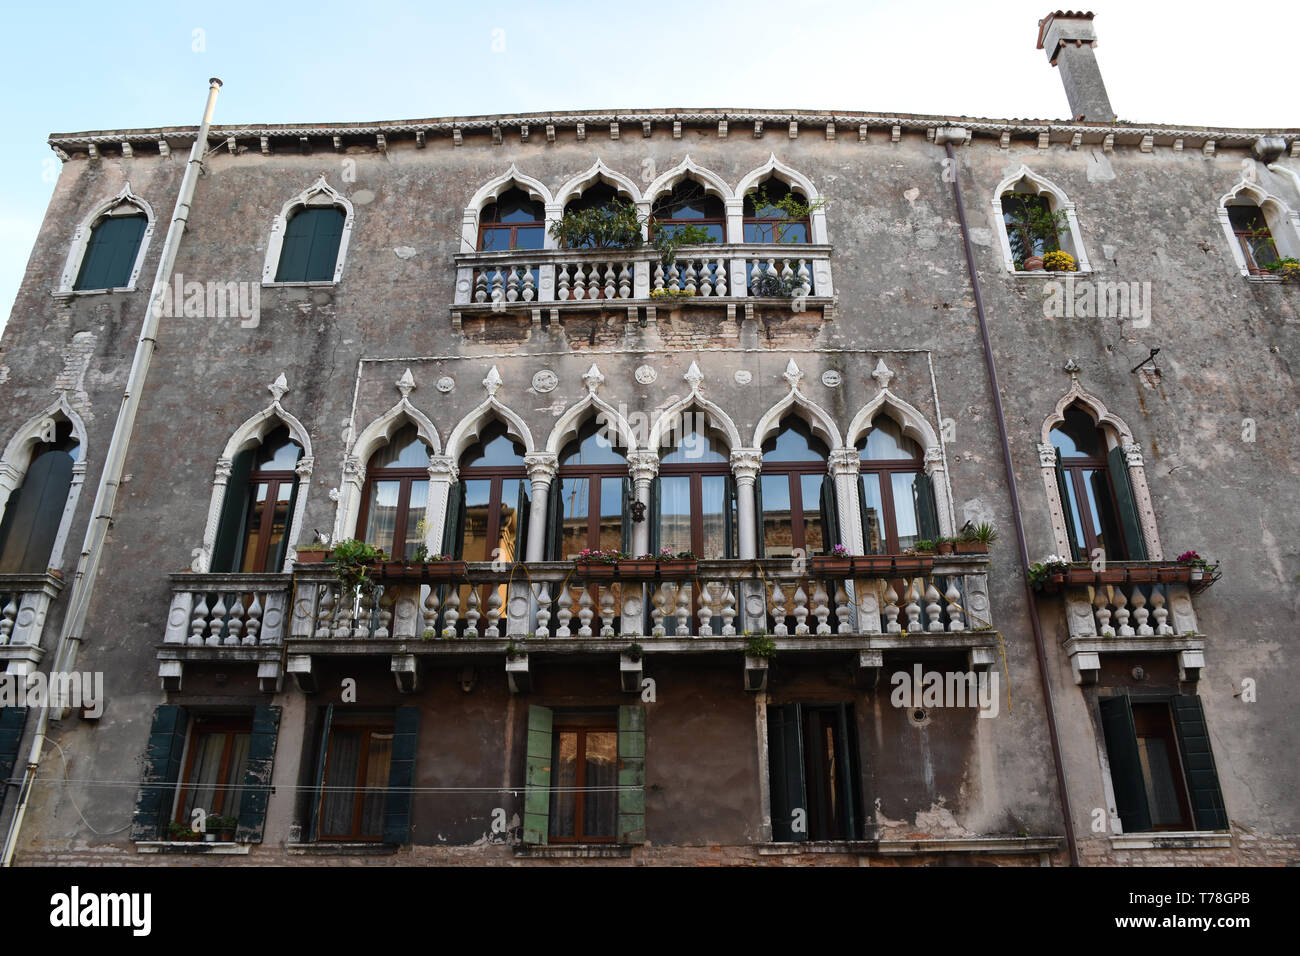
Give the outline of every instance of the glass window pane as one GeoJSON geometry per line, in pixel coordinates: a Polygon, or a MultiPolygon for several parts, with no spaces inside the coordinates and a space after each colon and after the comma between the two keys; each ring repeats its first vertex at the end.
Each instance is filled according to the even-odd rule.
{"type": "Polygon", "coordinates": [[[879,474],[863,474],[860,479],[860,489],[865,517],[864,528],[864,554],[887,554],[887,543],[881,496],[879,474]]]}
{"type": "Polygon", "coordinates": [[[625,460],[618,448],[619,439],[612,429],[607,428],[603,423],[598,426],[594,419],[580,430],[577,438],[566,446],[561,456],[559,464],[565,466],[624,464],[625,460]]]}
{"type": "Polygon", "coordinates": [[[824,552],[825,548],[823,521],[821,513],[821,498],[822,484],[826,477],[815,475],[804,475],[796,477],[802,492],[804,546],[807,555],[824,552]]]}
{"type": "Polygon", "coordinates": [[[1137,740],[1139,757],[1142,768],[1151,821],[1154,826],[1167,826],[1180,824],[1183,818],[1174,781],[1170,754],[1165,739],[1158,737],[1139,736],[1137,740]]]}
{"type": "Polygon", "coordinates": [[[1088,520],[1091,525],[1093,520],[1081,509],[1076,492],[1072,471],[1065,471],[1066,480],[1065,484],[1071,512],[1073,519],[1075,540],[1081,548],[1086,549],[1087,538],[1084,533],[1083,521],[1088,520]]]}
{"type": "Polygon", "coordinates": [[[612,838],[616,835],[617,791],[618,782],[617,735],[614,731],[588,731],[585,736],[585,758],[584,831],[584,837],[612,838]],[[592,788],[602,788],[594,793],[592,788]]]}
{"type": "Polygon", "coordinates": [[[484,251],[496,251],[510,248],[509,247],[511,229],[507,228],[490,228],[486,227],[481,231],[480,244],[480,249],[484,251]]]}
{"type": "Polygon", "coordinates": [[[368,506],[365,542],[391,555],[394,536],[397,509],[401,482],[397,481],[373,481],[371,487],[371,494],[368,506]]]}
{"type": "Polygon", "coordinates": [[[1083,409],[1075,404],[1065,411],[1062,423],[1052,430],[1050,437],[1053,445],[1058,449],[1063,458],[1080,457],[1091,457],[1098,458],[1106,456],[1106,445],[1104,437],[1093,418],[1083,409]]]}
{"type": "Polygon", "coordinates": [[[684,413],[676,423],[670,423],[670,428],[665,436],[666,442],[664,447],[672,450],[662,454],[661,464],[717,462],[728,462],[725,444],[715,442],[706,430],[707,421],[703,412],[684,413]]]}
{"type": "Polygon", "coordinates": [[[782,557],[790,555],[795,544],[790,501],[790,480],[787,474],[761,474],[762,515],[764,552],[767,557],[782,557]]]}
{"type": "Polygon", "coordinates": [[[263,531],[262,527],[266,500],[269,488],[268,483],[260,482],[252,487],[248,509],[244,546],[239,569],[244,573],[253,573],[264,569],[255,567],[256,555],[263,531]]]}
{"type": "Polygon", "coordinates": [[[192,820],[191,811],[197,807],[211,813],[215,812],[217,787],[220,783],[219,774],[227,738],[226,733],[204,733],[195,735],[191,743],[194,750],[190,776],[180,818],[183,825],[190,826],[192,820]]]}
{"type": "Polygon", "coordinates": [[[543,249],[545,229],[539,225],[538,227],[520,227],[516,229],[516,237],[515,248],[526,250],[543,249]]]}
{"type": "Polygon", "coordinates": [[[361,783],[366,789],[362,806],[362,820],[360,836],[380,838],[383,832],[383,814],[386,791],[388,785],[393,737],[393,733],[370,733],[368,745],[369,750],[365,778],[361,783]]]}
{"type": "Polygon", "coordinates": [[[691,550],[691,519],[690,480],[688,476],[665,476],[660,478],[660,508],[661,514],[660,537],[661,547],[674,552],[691,550]]]}
{"type": "Polygon", "coordinates": [[[573,731],[557,731],[554,735],[555,754],[552,764],[551,787],[552,785],[549,831],[551,838],[576,836],[576,809],[578,796],[575,789],[577,785],[577,733],[573,731]]]}
{"type": "Polygon", "coordinates": [[[464,481],[464,528],[462,542],[462,558],[467,561],[481,561],[492,560],[487,537],[491,486],[492,482],[486,479],[464,481]]]}
{"type": "Polygon", "coordinates": [[[478,442],[465,452],[461,459],[460,468],[488,466],[497,467],[524,467],[524,449],[510,438],[502,424],[496,423],[486,428],[480,435],[478,442]]]}
{"type": "Polygon", "coordinates": [[[590,479],[583,477],[567,477],[562,480],[562,526],[561,559],[570,559],[589,546],[588,519],[590,499],[590,479]]]}
{"type": "Polygon", "coordinates": [[[222,804],[222,816],[238,816],[242,797],[252,735],[246,733],[234,734],[231,751],[222,804]]]}
{"type": "Polygon", "coordinates": [[[860,445],[860,459],[877,461],[921,458],[921,448],[915,441],[904,435],[899,424],[884,414],[875,419],[864,443],[860,445]]]}
{"type": "Polygon", "coordinates": [[[622,550],[623,501],[623,479],[614,477],[605,477],[600,480],[601,487],[600,502],[600,518],[598,526],[598,547],[603,550],[622,550]]]}
{"type": "Polygon", "coordinates": [[[430,450],[419,437],[414,424],[408,424],[396,432],[387,444],[375,452],[368,463],[371,470],[383,468],[428,468],[430,450]]]}
{"type": "Polygon", "coordinates": [[[917,473],[895,473],[890,476],[892,480],[892,493],[894,501],[894,513],[900,550],[912,548],[919,537],[919,526],[914,489],[917,473]]]}
{"type": "Polygon", "coordinates": [[[416,547],[421,543],[426,525],[425,516],[428,497],[428,480],[414,480],[409,483],[409,495],[404,542],[404,555],[408,560],[414,558],[416,547]]]}
{"type": "Polygon", "coordinates": [[[828,456],[828,450],[822,441],[813,436],[809,427],[802,419],[794,418],[783,422],[779,434],[765,442],[763,448],[763,458],[765,467],[769,462],[824,462],[828,456]]]}
{"type": "Polygon", "coordinates": [[[726,524],[724,514],[724,505],[726,498],[725,477],[720,475],[706,475],[701,477],[701,513],[703,529],[702,542],[704,551],[697,556],[703,559],[719,559],[727,557],[726,524]]]}
{"type": "Polygon", "coordinates": [[[503,479],[499,511],[500,515],[497,546],[500,560],[511,561],[523,560],[526,542],[520,539],[521,520],[526,520],[527,514],[521,515],[520,509],[529,507],[531,496],[529,479],[503,479]]]}
{"type": "Polygon", "coordinates": [[[1112,560],[1125,560],[1127,555],[1112,499],[1108,471],[1100,469],[1084,471],[1091,515],[1097,529],[1097,546],[1103,548],[1107,557],[1112,560]]]}

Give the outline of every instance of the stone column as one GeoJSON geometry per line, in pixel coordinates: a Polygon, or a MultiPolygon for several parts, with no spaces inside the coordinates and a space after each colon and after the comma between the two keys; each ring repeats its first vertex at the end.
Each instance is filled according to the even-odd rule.
{"type": "Polygon", "coordinates": [[[1149,561],[1163,561],[1163,553],[1159,538],[1153,503],[1145,478],[1144,461],[1141,446],[1135,442],[1123,442],[1121,446],[1124,454],[1135,505],[1140,521],[1149,561]]]}
{"type": "Polygon", "coordinates": [[[440,554],[448,506],[450,489],[458,477],[458,467],[450,456],[430,455],[428,468],[429,480],[429,490],[426,502],[424,543],[430,555],[440,554]]]}
{"type": "Polygon", "coordinates": [[[752,448],[740,448],[732,451],[730,458],[731,469],[737,485],[737,518],[739,529],[739,558],[752,559],[757,556],[757,522],[754,486],[761,469],[762,455],[760,450],[752,448]]]}
{"type": "Polygon", "coordinates": [[[641,505],[642,519],[633,523],[632,536],[632,553],[637,556],[650,552],[650,521],[654,519],[649,510],[651,483],[657,475],[659,464],[659,456],[657,452],[648,450],[631,451],[627,456],[630,474],[633,481],[635,501],[641,505]]]}
{"type": "Polygon", "coordinates": [[[937,445],[926,449],[924,459],[924,471],[931,479],[939,525],[939,534],[942,537],[955,535],[955,517],[953,513],[942,447],[937,445]]]}
{"type": "Polygon", "coordinates": [[[546,524],[550,490],[555,478],[558,465],[557,456],[550,453],[535,453],[524,456],[531,485],[529,527],[524,556],[525,561],[543,561],[547,531],[546,524]]]}
{"type": "Polygon", "coordinates": [[[863,535],[860,523],[860,511],[857,500],[858,490],[858,480],[861,470],[859,452],[854,448],[841,448],[832,450],[828,459],[828,472],[834,485],[841,535],[840,543],[853,554],[863,554],[863,535]]]}

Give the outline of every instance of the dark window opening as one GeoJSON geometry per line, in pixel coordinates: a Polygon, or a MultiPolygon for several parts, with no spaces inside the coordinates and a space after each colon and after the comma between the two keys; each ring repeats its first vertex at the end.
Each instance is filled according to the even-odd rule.
{"type": "Polygon", "coordinates": [[[194,720],[174,819],[176,823],[188,827],[193,823],[193,809],[201,808],[210,816],[238,816],[248,766],[253,721],[249,718],[198,718],[194,720]]]}
{"type": "Polygon", "coordinates": [[[852,704],[789,704],[768,706],[769,763],[773,836],[777,842],[802,841],[851,840],[860,839],[861,799],[856,736],[852,704]]]}
{"type": "Polygon", "coordinates": [[[551,736],[553,750],[549,828],[550,842],[611,842],[615,841],[618,806],[618,737],[617,720],[614,714],[579,715],[556,712],[551,736]]]}
{"type": "Polygon", "coordinates": [[[781,422],[780,432],[764,443],[762,469],[758,494],[759,532],[763,557],[789,556],[798,548],[808,555],[826,553],[839,542],[833,480],[827,473],[828,450],[823,442],[814,436],[806,422],[798,417],[781,422]]]}
{"type": "Polygon", "coordinates": [[[1229,205],[1228,209],[1229,219],[1233,232],[1242,250],[1249,272],[1253,275],[1269,274],[1268,267],[1276,263],[1279,257],[1275,244],[1262,209],[1254,205],[1229,205]]]}
{"type": "Polygon", "coordinates": [[[896,554],[915,545],[918,540],[933,540],[938,534],[937,511],[931,479],[925,474],[921,445],[903,433],[898,423],[887,416],[880,416],[858,445],[861,473],[859,488],[864,554],[896,554]]]}
{"type": "Polygon", "coordinates": [[[80,448],[73,434],[70,421],[62,420],[55,424],[52,441],[35,444],[21,485],[11,492],[0,521],[0,573],[42,573],[46,571],[72,486],[73,466],[80,456],[80,448]]]}
{"type": "Polygon", "coordinates": [[[714,243],[725,242],[726,215],[723,200],[707,194],[703,185],[692,180],[683,180],[668,194],[658,199],[653,203],[651,221],[651,237],[662,231],[678,232],[689,225],[702,229],[714,243]]]}
{"type": "Polygon", "coordinates": [[[1109,449],[1105,434],[1086,410],[1077,404],[1066,409],[1063,422],[1051,431],[1051,441],[1057,452],[1058,488],[1074,558],[1080,560],[1088,559],[1100,548],[1109,560],[1145,560],[1146,554],[1123,451],[1119,446],[1109,449]]]}
{"type": "Polygon", "coordinates": [[[143,213],[122,215],[106,215],[94,225],[73,289],[78,291],[120,288],[128,287],[143,236],[147,228],[147,218],[143,213]]]}
{"type": "Polygon", "coordinates": [[[480,214],[479,249],[485,251],[519,249],[534,250],[543,248],[546,228],[543,204],[530,198],[528,194],[518,187],[513,187],[500,195],[496,200],[484,207],[480,214]]]}
{"type": "Polygon", "coordinates": [[[275,282],[295,282],[334,281],[338,255],[346,218],[344,211],[334,206],[302,208],[288,220],[286,227],[275,282]]]}
{"type": "Polygon", "coordinates": [[[383,839],[385,799],[389,783],[394,734],[392,721],[373,718],[333,716],[328,735],[319,812],[319,840],[379,841],[383,839]]]}
{"type": "Polygon", "coordinates": [[[792,218],[787,211],[774,204],[792,195],[801,204],[807,205],[807,199],[791,189],[787,184],[776,178],[770,178],[760,186],[766,201],[760,208],[757,204],[758,191],[752,191],[744,197],[744,241],[748,243],[807,243],[811,241],[810,217],[792,218]]]}

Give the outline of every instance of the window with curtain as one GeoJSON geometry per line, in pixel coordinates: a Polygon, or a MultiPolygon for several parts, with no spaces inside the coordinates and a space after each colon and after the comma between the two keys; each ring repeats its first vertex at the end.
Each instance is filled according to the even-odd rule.
{"type": "Polygon", "coordinates": [[[250,749],[252,722],[249,717],[198,717],[193,723],[174,820],[188,827],[192,821],[192,812],[196,807],[205,810],[208,815],[237,816],[240,808],[250,749]]]}
{"type": "Polygon", "coordinates": [[[302,447],[292,439],[286,426],[281,425],[269,433],[260,444],[241,451],[233,459],[211,564],[211,571],[223,573],[251,573],[278,572],[283,568],[290,543],[288,539],[295,507],[298,484],[296,465],[303,453],[302,447]]]}
{"type": "Polygon", "coordinates": [[[807,555],[827,553],[839,541],[833,481],[827,472],[828,450],[801,418],[793,417],[782,422],[778,433],[764,443],[762,468],[757,497],[761,555],[768,557],[789,556],[797,549],[807,555]]]}
{"type": "Polygon", "coordinates": [[[690,551],[701,559],[731,558],[737,555],[736,501],[727,445],[709,436],[700,415],[683,417],[683,428],[668,437],[676,439],[672,446],[662,448],[659,474],[654,486],[652,524],[652,545],[674,552],[690,551]]]}
{"type": "Polygon", "coordinates": [[[630,547],[630,520],[627,516],[631,487],[626,458],[610,439],[609,433],[592,420],[582,427],[575,438],[566,445],[559,458],[557,475],[553,487],[550,526],[551,539],[550,556],[553,560],[569,560],[585,549],[626,550],[630,547]]]}
{"type": "Polygon", "coordinates": [[[56,422],[52,441],[38,443],[33,448],[22,484],[9,495],[0,524],[0,573],[42,573],[46,571],[72,486],[73,466],[80,456],[80,448],[72,432],[72,424],[65,420],[56,422]]]}
{"type": "Polygon", "coordinates": [[[562,711],[555,714],[552,732],[552,764],[549,833],[550,842],[611,842],[615,841],[618,804],[618,740],[617,717],[614,713],[586,714],[578,713],[568,714],[562,711]]]}
{"type": "Polygon", "coordinates": [[[1118,442],[1109,450],[1106,435],[1086,409],[1073,405],[1066,409],[1062,421],[1051,433],[1051,441],[1056,451],[1057,482],[1071,547],[1076,560],[1087,560],[1100,548],[1109,560],[1146,560],[1146,552],[1123,451],[1118,442]]]}
{"type": "Polygon", "coordinates": [[[662,231],[678,232],[688,226],[694,226],[704,230],[712,242],[725,242],[726,215],[723,200],[707,194],[702,184],[693,180],[686,179],[676,185],[671,192],[658,198],[652,206],[651,225],[652,237],[662,231]]]}
{"type": "Polygon", "coordinates": [[[383,839],[386,792],[390,784],[390,771],[394,738],[393,721],[374,718],[334,716],[331,721],[326,746],[318,829],[318,838],[324,840],[379,841],[383,839]]]}
{"type": "Polygon", "coordinates": [[[134,206],[123,205],[98,220],[93,227],[73,288],[78,291],[122,288],[128,285],[148,222],[147,217],[134,206]]]}
{"type": "Polygon", "coordinates": [[[925,472],[921,445],[903,434],[898,423],[887,416],[879,416],[858,445],[861,472],[859,485],[864,554],[896,554],[915,545],[918,540],[932,540],[938,536],[938,521],[932,484],[925,472]]]}
{"type": "Polygon", "coordinates": [[[811,241],[810,221],[808,217],[794,218],[776,204],[788,196],[793,196],[798,202],[807,205],[806,197],[794,191],[782,181],[772,176],[756,189],[747,193],[744,199],[744,241],[748,243],[807,243],[811,241]],[[764,201],[760,204],[760,190],[764,201]]]}
{"type": "Polygon", "coordinates": [[[300,208],[287,222],[275,282],[333,281],[335,274],[338,254],[346,218],[344,210],[334,206],[300,208]]]}
{"type": "Polygon", "coordinates": [[[409,423],[394,433],[388,444],[376,451],[370,458],[357,526],[364,530],[364,541],[396,559],[414,559],[416,549],[423,539],[423,520],[428,499],[430,449],[419,436],[415,425],[409,423]]]}
{"type": "Polygon", "coordinates": [[[479,216],[479,250],[492,251],[516,249],[535,250],[544,248],[546,227],[543,203],[532,199],[523,189],[512,187],[482,209],[479,216]]]}

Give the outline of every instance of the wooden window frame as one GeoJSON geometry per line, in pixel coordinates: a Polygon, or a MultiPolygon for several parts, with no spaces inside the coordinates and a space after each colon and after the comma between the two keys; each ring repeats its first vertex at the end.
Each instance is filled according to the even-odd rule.
{"type": "MultiPolygon", "coordinates": [[[[484,221],[483,212],[490,206],[495,206],[506,192],[517,190],[524,192],[516,185],[496,197],[479,212],[479,225],[477,241],[477,250],[494,252],[507,251],[502,249],[484,250],[484,237],[488,231],[509,231],[510,235],[508,250],[518,249],[517,238],[517,230],[521,228],[532,229],[540,227],[543,231],[543,248],[546,240],[547,226],[544,209],[540,218],[525,222],[504,223],[484,221]]],[[[540,202],[529,197],[528,201],[538,206],[543,206],[540,202]]]]}
{"type": "Polygon", "coordinates": [[[1277,246],[1263,210],[1260,206],[1251,204],[1235,204],[1227,207],[1230,211],[1235,208],[1253,210],[1262,226],[1254,230],[1237,226],[1231,222],[1231,211],[1229,215],[1229,223],[1234,236],[1240,247],[1248,270],[1251,275],[1272,275],[1267,269],[1259,266],[1249,240],[1254,239],[1266,238],[1276,254],[1277,246]]]}
{"type": "MultiPolygon", "coordinates": [[[[253,569],[244,573],[278,572],[279,568],[267,569],[266,564],[269,551],[269,533],[281,485],[288,483],[291,490],[287,505],[293,505],[298,477],[296,471],[290,470],[251,471],[245,493],[247,500],[245,511],[243,532],[240,543],[239,568],[243,568],[248,547],[248,540],[252,525],[251,519],[256,511],[260,510],[263,531],[259,536],[258,543],[253,555],[253,569]],[[255,491],[259,484],[266,484],[268,489],[266,498],[258,510],[255,491]]],[[[285,536],[290,534],[293,517],[291,508],[286,517],[285,536]]]]}
{"type": "MultiPolygon", "coordinates": [[[[525,465],[515,466],[473,466],[462,469],[459,473],[459,482],[489,481],[488,521],[485,530],[487,551],[482,558],[463,555],[465,536],[463,526],[457,546],[460,558],[467,561],[490,561],[497,560],[490,554],[495,541],[499,546],[501,512],[504,502],[502,498],[502,487],[505,480],[530,481],[525,465]]],[[[532,488],[529,483],[529,497],[531,501],[532,488]]],[[[524,558],[516,556],[515,561],[520,561],[524,558]]]]}
{"type": "Polygon", "coordinates": [[[418,480],[429,481],[430,477],[427,468],[404,468],[367,469],[367,478],[362,490],[362,497],[358,515],[357,528],[365,536],[369,515],[370,500],[375,481],[400,481],[390,558],[399,561],[405,552],[409,522],[411,483],[418,480]]]}
{"type": "MultiPolygon", "coordinates": [[[[807,216],[796,219],[785,217],[769,217],[742,215],[742,240],[747,243],[756,244],[773,243],[795,245],[811,244],[812,238],[811,217],[807,216]],[[804,226],[806,238],[801,240],[776,239],[777,228],[800,224],[804,226]],[[768,240],[749,240],[746,228],[752,225],[767,227],[774,237],[768,240]]],[[[772,177],[756,185],[750,194],[743,196],[743,202],[754,206],[756,213],[758,208],[751,196],[776,178],[772,177]]],[[[801,195],[791,186],[783,182],[789,195],[801,195]]],[[[809,204],[806,195],[802,200],[805,205],[809,204]]]]}
{"type": "Polygon", "coordinates": [[[1104,549],[1108,560],[1127,560],[1131,550],[1125,537],[1117,498],[1109,470],[1109,463],[1105,457],[1090,456],[1086,457],[1060,455],[1062,470],[1074,493],[1076,508],[1071,507],[1083,530],[1085,539],[1080,545],[1085,555],[1091,555],[1101,547],[1092,524],[1091,510],[1084,508],[1089,499],[1087,484],[1084,472],[1089,470],[1100,472],[1104,478],[1108,505],[1111,510],[1111,519],[1119,539],[1120,553],[1116,555],[1112,549],[1104,549]]]}
{"type": "Polygon", "coordinates": [[[233,783],[230,779],[230,767],[235,735],[242,733],[252,736],[252,718],[227,717],[207,719],[198,717],[191,726],[185,764],[173,814],[174,822],[184,826],[191,822],[184,818],[184,809],[188,795],[193,786],[192,777],[197,750],[197,738],[201,735],[221,733],[226,735],[210,814],[224,816],[239,815],[226,812],[224,805],[233,783]]]}
{"type": "MultiPolygon", "coordinates": [[[[715,245],[728,244],[727,220],[725,204],[720,198],[709,194],[703,185],[694,180],[688,180],[700,188],[700,199],[719,203],[723,207],[721,217],[708,217],[675,219],[671,214],[667,216],[658,215],[655,210],[662,203],[670,206],[675,205],[672,201],[672,196],[677,187],[658,198],[652,205],[649,227],[649,238],[652,242],[655,237],[656,227],[662,224],[666,226],[692,225],[701,227],[720,226],[722,237],[715,245]]],[[[679,200],[678,204],[684,202],[679,200]]]]}
{"type": "MultiPolygon", "coordinates": [[[[788,479],[792,528],[791,547],[804,550],[805,554],[809,554],[806,542],[802,493],[802,478],[810,475],[819,476],[826,480],[831,480],[827,472],[827,462],[769,462],[764,460],[758,481],[764,477],[786,475],[788,479]]],[[[823,553],[830,553],[835,543],[829,542],[829,529],[823,528],[823,553]]],[[[758,533],[760,537],[764,534],[763,516],[760,512],[758,533]]],[[[762,543],[766,550],[766,541],[762,543]]]]}
{"type": "MultiPolygon", "coordinates": [[[[862,459],[859,448],[860,465],[859,474],[875,474],[879,476],[880,498],[884,521],[886,554],[896,555],[901,552],[894,499],[892,478],[894,474],[925,474],[923,454],[910,459],[862,459]]],[[[862,529],[864,553],[872,553],[867,550],[867,529],[864,525],[862,529]]],[[[859,481],[858,495],[862,495],[861,481],[859,481]]]]}
{"type": "Polygon", "coordinates": [[[319,798],[318,816],[320,829],[317,839],[322,842],[383,842],[382,823],[380,833],[374,836],[359,833],[364,812],[364,803],[368,793],[362,782],[368,775],[371,735],[382,734],[396,735],[394,721],[371,720],[354,722],[336,719],[329,728],[325,764],[321,779],[322,786],[319,798]],[[324,829],[324,803],[330,787],[340,785],[331,782],[330,770],[335,754],[335,734],[340,731],[347,732],[359,732],[366,735],[361,748],[355,777],[350,784],[353,789],[353,810],[351,828],[348,834],[325,834],[324,829]]]}
{"type": "MultiPolygon", "coordinates": [[[[661,464],[659,468],[659,477],[690,477],[690,518],[691,552],[699,557],[704,557],[703,507],[702,479],[707,476],[716,476],[729,477],[733,475],[729,462],[702,462],[695,463],[687,462],[661,464]]],[[[726,511],[730,505],[724,494],[723,510],[724,528],[726,523],[726,511]]],[[[734,551],[731,541],[725,541],[723,551],[734,551]]]]}
{"type": "Polygon", "coordinates": [[[1181,748],[1179,747],[1172,712],[1167,700],[1140,699],[1133,699],[1131,705],[1136,739],[1154,738],[1163,740],[1170,762],[1169,770],[1178,804],[1181,819],[1174,823],[1158,824],[1152,823],[1151,831],[1186,831],[1195,829],[1194,817],[1187,789],[1187,780],[1181,748]]]}
{"type": "Polygon", "coordinates": [[[614,735],[617,761],[618,722],[616,713],[611,720],[610,716],[602,713],[581,717],[566,713],[558,718],[552,729],[552,767],[557,763],[559,740],[563,732],[576,733],[578,737],[576,772],[573,793],[575,799],[574,814],[574,837],[548,836],[548,843],[616,843],[618,839],[617,832],[617,807],[615,807],[615,834],[608,837],[587,836],[584,831],[586,798],[585,782],[586,774],[586,754],[585,741],[588,733],[609,733],[614,735]]]}

